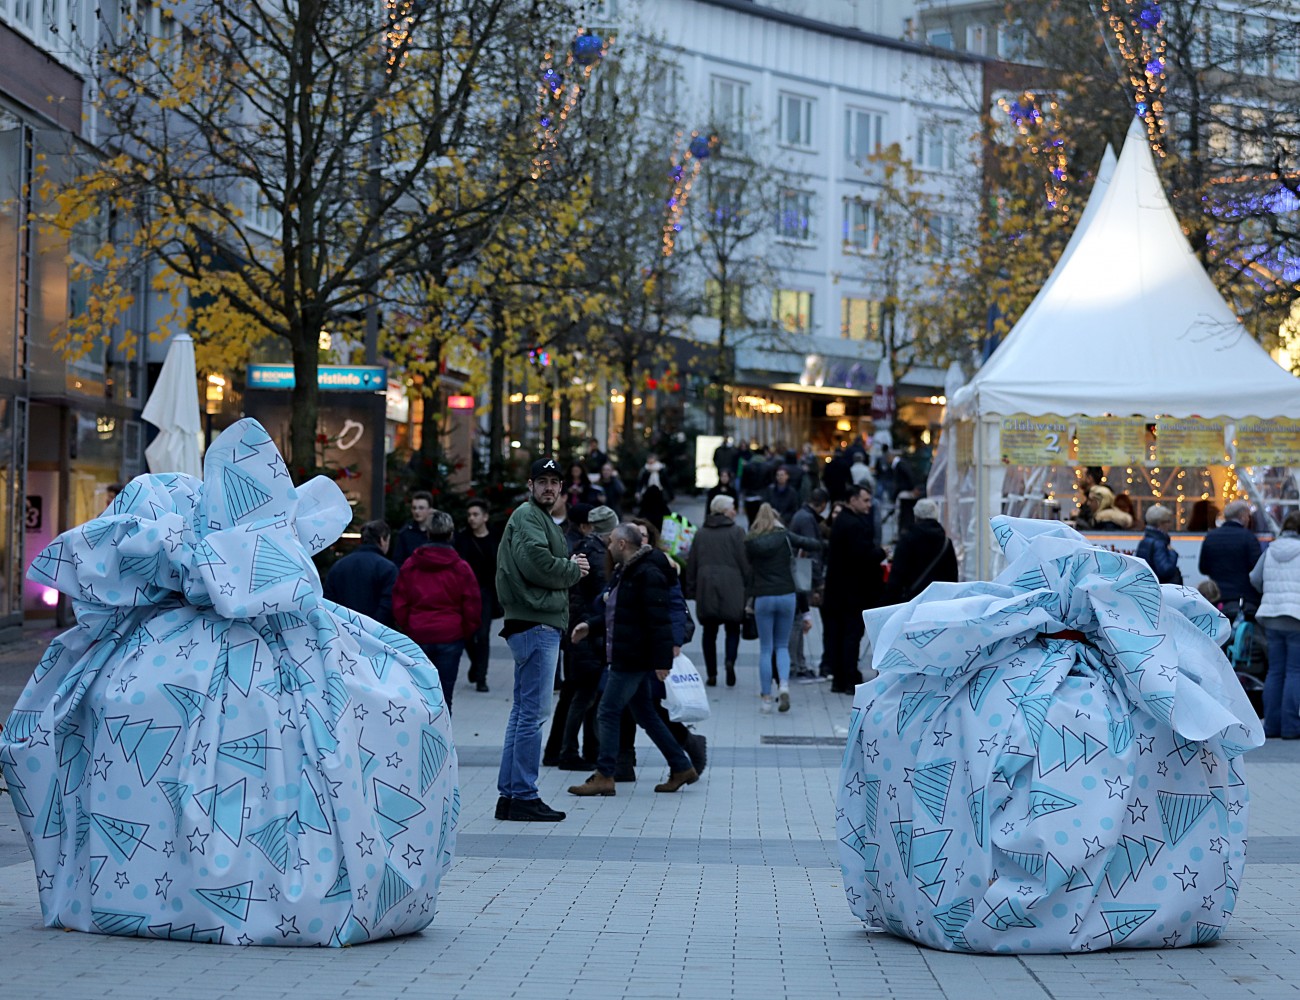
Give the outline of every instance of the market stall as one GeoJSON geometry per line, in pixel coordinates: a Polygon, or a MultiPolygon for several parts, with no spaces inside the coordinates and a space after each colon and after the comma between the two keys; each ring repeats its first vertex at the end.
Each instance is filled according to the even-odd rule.
{"type": "MultiPolygon", "coordinates": [[[[1173,508],[1179,529],[1214,527],[1214,516],[1231,498],[1248,497],[1259,509],[1258,529],[1271,530],[1297,502],[1300,462],[1300,381],[1278,366],[1241,325],[1191,251],[1161,185],[1141,121],[1136,119],[1107,184],[1100,179],[1076,232],[1052,275],[996,353],[952,399],[946,414],[942,468],[945,524],[958,550],[965,578],[988,579],[999,569],[987,522],[995,514],[1054,519],[1073,516],[1084,467],[1101,467],[1107,485],[1130,498],[1138,535],[1144,509],[1154,502],[1173,508]]],[[[1186,551],[1200,540],[1180,534],[1174,540],[1186,551]]],[[[1118,535],[1104,536],[1122,550],[1118,535]]]]}

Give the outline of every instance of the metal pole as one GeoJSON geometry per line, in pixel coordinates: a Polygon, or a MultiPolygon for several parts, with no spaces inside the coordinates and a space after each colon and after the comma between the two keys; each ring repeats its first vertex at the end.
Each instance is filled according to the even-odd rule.
{"type": "MultiPolygon", "coordinates": [[[[373,395],[373,425],[371,463],[372,470],[368,520],[381,519],[384,514],[386,467],[386,392],[380,391],[373,395]]],[[[379,273],[377,256],[372,249],[367,256],[368,290],[365,313],[365,363],[370,366],[379,365],[379,308],[378,291],[379,273]]],[[[379,159],[380,125],[378,113],[371,111],[371,131],[367,147],[368,170],[367,181],[367,198],[372,218],[378,214],[380,205],[380,164],[379,159]]]]}

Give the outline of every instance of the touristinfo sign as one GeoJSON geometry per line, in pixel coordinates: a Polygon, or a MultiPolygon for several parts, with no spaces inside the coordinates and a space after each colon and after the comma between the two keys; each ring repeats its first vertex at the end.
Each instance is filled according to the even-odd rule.
{"type": "MultiPolygon", "coordinates": [[[[318,388],[323,391],[385,392],[387,387],[387,374],[384,366],[319,366],[318,371],[318,388]]],[[[292,389],[295,384],[293,366],[289,364],[249,364],[247,371],[247,387],[251,389],[292,389]]]]}

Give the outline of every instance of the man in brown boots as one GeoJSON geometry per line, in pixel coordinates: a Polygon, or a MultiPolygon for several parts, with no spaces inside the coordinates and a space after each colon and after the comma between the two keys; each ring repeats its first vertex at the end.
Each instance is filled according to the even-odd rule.
{"type": "Polygon", "coordinates": [[[625,706],[663,754],[671,768],[668,780],[654,787],[656,792],[674,792],[700,778],[685,750],[678,744],[654,708],[649,684],[652,671],[662,680],[668,676],[674,656],[669,583],[655,561],[645,557],[653,550],[643,543],[637,526],[625,523],[614,529],[607,546],[615,567],[602,613],[573,628],[572,642],[604,640],[605,660],[610,664],[598,713],[599,747],[597,770],[583,784],[570,787],[569,791],[578,796],[615,795],[615,774],[619,745],[620,722],[625,706]]]}

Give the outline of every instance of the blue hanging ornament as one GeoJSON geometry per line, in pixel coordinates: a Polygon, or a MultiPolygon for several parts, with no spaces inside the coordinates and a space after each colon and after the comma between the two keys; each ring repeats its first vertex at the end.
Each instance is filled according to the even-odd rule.
{"type": "Polygon", "coordinates": [[[1145,101],[1138,101],[1136,104],[1136,115],[1143,118],[1146,114],[1149,107],[1145,101]]]}
{"type": "Polygon", "coordinates": [[[1145,66],[1146,73],[1152,76],[1159,76],[1163,71],[1163,61],[1157,58],[1153,58],[1145,66]]]}
{"type": "Polygon", "coordinates": [[[709,138],[703,135],[696,135],[692,139],[689,145],[689,151],[692,156],[698,160],[703,160],[708,159],[711,154],[711,146],[709,138]]]}
{"type": "Polygon", "coordinates": [[[604,42],[600,36],[595,34],[581,34],[572,43],[571,50],[574,61],[580,65],[587,66],[593,65],[601,59],[604,42]]]}
{"type": "Polygon", "coordinates": [[[552,68],[547,68],[542,75],[541,82],[551,94],[554,97],[558,97],[563,89],[564,81],[562,74],[552,68]]]}
{"type": "Polygon", "coordinates": [[[1161,23],[1163,16],[1160,7],[1158,3],[1149,3],[1143,5],[1138,14],[1138,21],[1142,28],[1149,30],[1155,30],[1161,23]]]}

